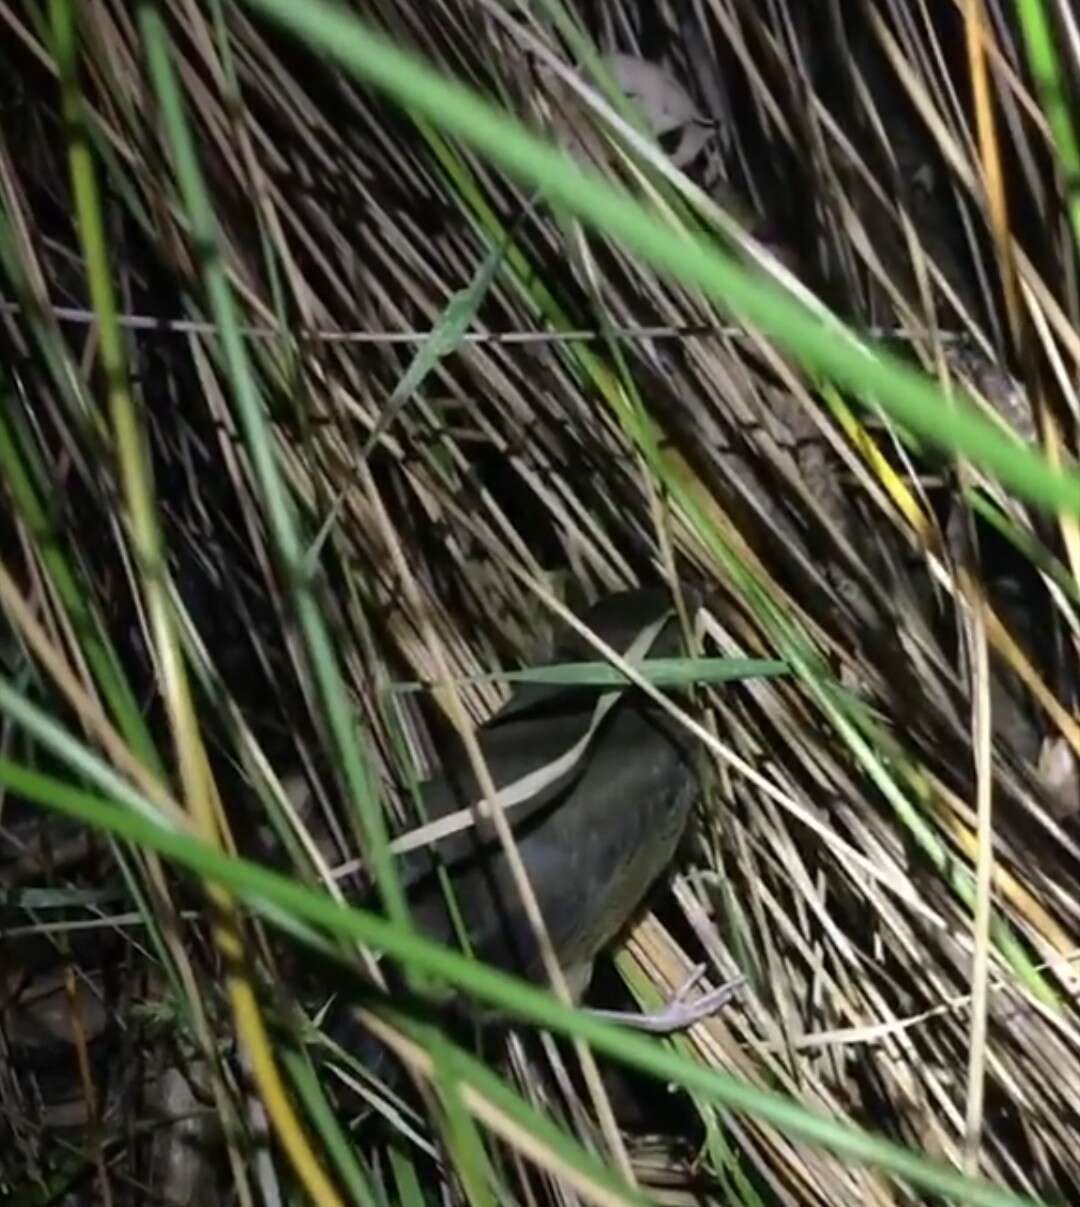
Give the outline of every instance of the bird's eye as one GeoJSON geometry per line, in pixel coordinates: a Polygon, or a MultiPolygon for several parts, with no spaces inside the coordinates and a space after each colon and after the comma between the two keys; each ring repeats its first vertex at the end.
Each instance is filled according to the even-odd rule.
{"type": "Polygon", "coordinates": [[[659,136],[658,140],[663,151],[669,156],[673,156],[682,142],[683,134],[682,129],[673,129],[664,133],[659,136]]]}

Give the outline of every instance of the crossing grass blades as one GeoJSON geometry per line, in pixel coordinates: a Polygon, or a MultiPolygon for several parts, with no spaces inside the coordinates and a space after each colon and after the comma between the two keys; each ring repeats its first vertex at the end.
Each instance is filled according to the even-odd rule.
{"type": "MultiPolygon", "coordinates": [[[[1077,822],[1076,238],[1077,29],[1067,5],[699,2],[502,5],[484,0],[297,5],[53,0],[47,7],[1,4],[0,245],[3,518],[0,818],[0,1187],[9,1202],[437,1202],[867,1203],[918,1200],[1071,1202],[1079,1192],[1075,978],[1077,822]],[[678,846],[666,833],[599,960],[583,1002],[549,995],[543,940],[524,927],[531,987],[431,947],[404,922],[418,858],[431,889],[423,785],[457,765],[487,794],[469,740],[512,697],[634,700],[693,761],[693,808],[678,846]],[[657,593],[684,656],[629,681],[571,629],[598,602],[639,587],[657,593]],[[647,1012],[742,978],[737,993],[693,1027],[657,1040],[616,1027],[585,1007],[647,1012]],[[559,169],[396,58],[379,38],[453,79],[569,158],[559,169]],[[332,1044],[343,1007],[358,1028],[344,1049],[332,1044]]],[[[455,904],[452,873],[437,909],[475,939],[477,895],[455,904]]],[[[558,941],[563,898],[526,858],[558,941]]],[[[589,741],[553,778],[596,775],[589,741]]],[[[504,841],[488,820],[454,841],[504,841]]]]}

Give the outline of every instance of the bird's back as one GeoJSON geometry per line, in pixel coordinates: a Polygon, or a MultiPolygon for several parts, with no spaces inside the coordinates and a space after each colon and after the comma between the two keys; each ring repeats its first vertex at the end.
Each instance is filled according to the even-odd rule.
{"type": "MultiPolygon", "coordinates": [[[[620,703],[594,736],[580,769],[546,805],[514,830],[517,847],[557,953],[564,968],[588,963],[618,932],[670,860],[682,834],[697,789],[691,758],[667,721],[638,701],[620,703]]],[[[475,843],[473,854],[454,865],[451,883],[471,947],[477,957],[539,980],[541,969],[532,930],[526,918],[506,858],[496,840],[475,843]]],[[[414,887],[410,897],[417,926],[430,937],[449,941],[454,933],[439,881],[430,875],[414,887]]],[[[520,764],[500,756],[503,746],[484,751],[497,787],[502,787],[520,771],[520,764]]],[[[428,786],[425,794],[434,814],[448,811],[449,780],[440,777],[428,786]]],[[[455,809],[463,798],[453,795],[455,809]]],[[[514,809],[506,814],[513,825],[514,809]]],[[[462,777],[473,787],[472,775],[462,777]]]]}
{"type": "MultiPolygon", "coordinates": [[[[505,707],[479,732],[480,745],[497,789],[502,789],[563,759],[563,766],[542,791],[506,811],[521,857],[563,967],[588,963],[620,930],[674,854],[698,787],[687,736],[640,692],[625,690],[572,764],[563,756],[585,742],[601,695],[598,690],[528,685],[519,688],[505,707]]],[[[506,859],[489,824],[461,832],[439,846],[439,855],[451,870],[451,882],[471,948],[479,958],[538,979],[541,972],[536,944],[506,859]]],[[[607,598],[585,615],[585,622],[618,651],[625,652],[644,628],[671,611],[669,596],[659,591],[634,591],[607,598]]],[[[452,942],[454,933],[447,904],[427,851],[405,866],[415,921],[429,937],[452,942]]],[[[483,795],[467,760],[459,750],[422,792],[425,816],[433,819],[473,805],[483,795]]],[[[597,658],[586,641],[569,630],[561,635],[552,660],[557,662],[597,658]]],[[[671,615],[648,652],[652,656],[670,656],[680,648],[677,623],[671,615]]]]}

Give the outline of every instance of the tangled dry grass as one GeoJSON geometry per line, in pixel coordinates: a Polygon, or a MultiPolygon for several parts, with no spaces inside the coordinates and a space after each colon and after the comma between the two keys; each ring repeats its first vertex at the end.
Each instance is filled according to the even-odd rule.
{"type": "MultiPolygon", "coordinates": [[[[743,971],[749,985],[726,1011],[669,1042],[696,1061],[1021,1193],[1067,1203],[1080,1194],[1080,1048],[1071,964],[1078,913],[1074,803],[1050,792],[1039,753],[1077,754],[1075,529],[1032,512],[969,464],[950,462],[846,404],[764,335],[641,263],[414,114],[397,110],[245,9],[173,0],[160,5],[197,153],[211,191],[221,267],[236,299],[291,518],[314,551],[301,593],[282,551],[200,270],[206,252],[184,206],[132,5],[92,0],[78,7],[79,60],[142,442],[153,468],[162,556],[150,569],[131,513],[69,181],[52,38],[42,14],[2,4],[4,120],[0,134],[4,343],[3,464],[14,508],[4,526],[5,676],[143,793],[157,780],[163,810],[187,793],[150,572],[173,610],[226,845],[349,895],[364,830],[335,774],[334,724],[302,609],[319,608],[394,829],[406,825],[408,775],[430,771],[459,697],[473,723],[492,713],[506,687],[478,677],[543,650],[558,598],[592,598],[640,582],[708,588],[703,637],[724,657],[788,658],[800,673],[700,690],[694,714],[712,733],[709,786],[681,862],[614,958],[623,981],[642,997],[672,993],[700,959],[715,983],[743,971]],[[454,297],[479,304],[416,389],[401,384],[454,297]],[[992,890],[980,890],[973,870],[993,844],[992,890]],[[402,680],[440,685],[423,696],[389,690],[402,680]],[[703,542],[688,497],[724,545],[703,542]]],[[[998,191],[978,141],[962,5],[604,1],[576,13],[598,49],[661,65],[695,103],[662,146],[676,157],[689,128],[698,151],[674,183],[626,148],[574,60],[559,6],[403,0],[361,6],[386,31],[639,194],[678,228],[694,230],[892,343],[931,373],[969,378],[1022,433],[1068,459],[1075,436],[1076,260],[1046,125],[1007,6],[980,5],[1005,185],[998,191]]],[[[42,815],[13,794],[4,805],[0,1181],[16,1201],[271,1201],[287,1173],[235,1049],[221,980],[231,965],[210,939],[202,896],[151,857],[42,815]]],[[[602,1139],[577,1077],[531,1072],[539,1053],[513,1039],[508,1066],[529,1099],[616,1163],[620,1144],[640,1185],[662,1202],[884,1203],[912,1197],[889,1173],[703,1097],[659,1110],[656,1089],[607,1088],[651,1109],[602,1139]]],[[[455,1144],[451,1109],[385,1108],[379,1128],[356,1132],[366,1172],[393,1200],[420,1201],[419,1182],[477,1201],[616,1201],[555,1148],[467,1102],[493,1140],[478,1183],[455,1144]]],[[[252,980],[286,1050],[292,957],[247,918],[252,980]]],[[[12,756],[46,768],[65,758],[22,727],[5,734],[12,756]]],[[[1076,26],[1055,8],[1062,61],[1075,74],[1076,26]]],[[[299,1099],[314,1075],[292,1047],[283,1059],[299,1099]]]]}

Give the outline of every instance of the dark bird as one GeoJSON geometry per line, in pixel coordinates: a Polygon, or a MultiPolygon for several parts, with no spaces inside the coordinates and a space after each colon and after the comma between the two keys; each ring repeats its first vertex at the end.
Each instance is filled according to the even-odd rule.
{"type": "MultiPolygon", "coordinates": [[[[575,997],[580,997],[589,983],[594,958],[619,934],[675,854],[699,789],[693,740],[645,694],[628,686],[616,688],[523,684],[477,735],[496,788],[522,798],[506,814],[555,951],[575,997]]],[[[542,983],[545,979],[537,941],[523,909],[505,856],[489,822],[482,822],[401,857],[402,876],[415,925],[430,939],[456,946],[456,932],[436,868],[439,862],[446,869],[471,952],[480,960],[542,983]]],[[[682,652],[681,630],[670,598],[665,592],[637,590],[604,599],[582,618],[591,630],[622,655],[672,657],[682,652]]],[[[445,758],[442,773],[420,786],[422,813],[429,821],[469,808],[483,796],[462,748],[445,758]]],[[[569,628],[557,636],[550,664],[601,660],[594,648],[569,628]]],[[[340,1027],[328,1022],[327,1028],[345,1048],[351,1047],[340,1027]]]]}
{"type": "MultiPolygon", "coordinates": [[[[537,790],[522,789],[523,800],[506,811],[519,851],[560,963],[578,996],[588,984],[594,958],[624,926],[676,851],[698,790],[691,740],[668,715],[641,693],[626,686],[596,725],[605,689],[525,683],[479,733],[480,746],[496,787],[501,791],[530,777],[548,780],[537,790]]],[[[477,958],[540,982],[545,978],[536,941],[519,900],[507,860],[489,824],[479,824],[434,845],[438,857],[448,869],[470,947],[477,958]]],[[[608,597],[582,618],[598,636],[624,656],[639,637],[643,656],[672,657],[681,651],[679,625],[669,595],[660,591],[631,591],[608,597]],[[650,624],[657,632],[651,643],[642,635],[650,624]]],[[[430,850],[409,856],[403,873],[416,926],[429,937],[452,943],[454,931],[430,850]]],[[[433,820],[469,807],[483,796],[463,750],[446,760],[442,774],[421,787],[423,814],[433,820]]],[[[551,663],[597,661],[601,658],[585,639],[568,628],[557,637],[551,663]]]]}

